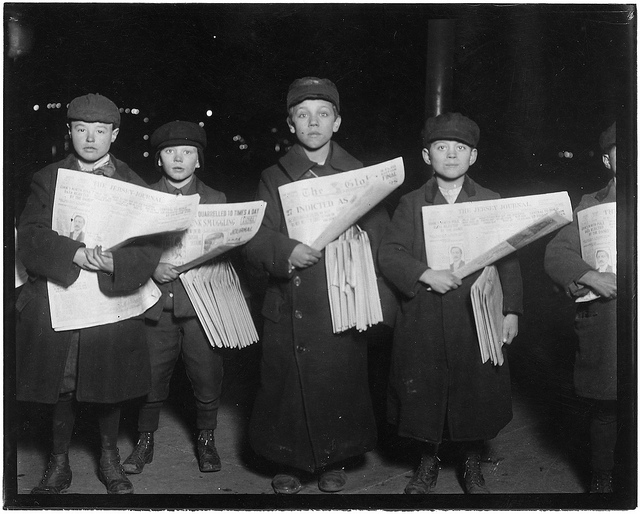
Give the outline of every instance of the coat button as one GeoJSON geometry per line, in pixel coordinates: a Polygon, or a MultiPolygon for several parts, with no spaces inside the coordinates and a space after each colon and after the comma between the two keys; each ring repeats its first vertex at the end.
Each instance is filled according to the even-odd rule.
{"type": "Polygon", "coordinates": [[[299,353],[301,353],[307,350],[306,349],[306,348],[302,346],[297,346],[296,348],[299,353]]]}
{"type": "Polygon", "coordinates": [[[298,310],[297,309],[294,313],[295,318],[299,320],[300,319],[302,319],[302,312],[298,310]]]}
{"type": "Polygon", "coordinates": [[[171,291],[169,294],[170,299],[171,297],[172,299],[174,295],[171,291]]]}
{"type": "Polygon", "coordinates": [[[295,286],[300,286],[301,282],[301,278],[299,276],[295,276],[293,281],[295,286]]]}

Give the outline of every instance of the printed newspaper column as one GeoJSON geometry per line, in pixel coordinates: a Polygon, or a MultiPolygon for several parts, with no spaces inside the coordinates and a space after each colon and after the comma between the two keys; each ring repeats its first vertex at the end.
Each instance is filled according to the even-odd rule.
{"type": "MultiPolygon", "coordinates": [[[[110,178],[71,170],[59,169],[57,178],[53,208],[52,229],[61,235],[78,239],[79,231],[73,229],[73,222],[81,218],[82,224],[81,237],[86,246],[91,248],[100,245],[111,250],[121,247],[137,238],[172,231],[183,230],[190,225],[196,214],[199,200],[198,195],[180,197],[159,192],[110,178]]],[[[67,288],[48,280],[52,328],[57,331],[78,329],[117,322],[141,314],[158,301],[161,293],[151,279],[135,292],[114,297],[105,295],[100,291],[96,272],[81,270],[79,278],[67,288]]]]}
{"type": "MultiPolygon", "coordinates": [[[[604,203],[583,210],[577,213],[582,259],[600,273],[617,273],[616,221],[616,203],[604,203]]],[[[586,302],[596,299],[600,296],[591,291],[586,295],[578,298],[575,302],[586,302]]]]}
{"type": "Polygon", "coordinates": [[[352,228],[341,241],[335,241],[364,215],[404,182],[404,167],[402,158],[397,158],[377,165],[323,177],[304,180],[280,186],[279,191],[289,237],[319,250],[325,249],[325,262],[334,333],[340,332],[357,325],[359,331],[383,320],[369,239],[360,229],[352,228]],[[350,246],[353,238],[355,246],[350,246]],[[336,247],[330,247],[333,241],[336,247]],[[371,316],[364,316],[367,311],[371,316]]]}

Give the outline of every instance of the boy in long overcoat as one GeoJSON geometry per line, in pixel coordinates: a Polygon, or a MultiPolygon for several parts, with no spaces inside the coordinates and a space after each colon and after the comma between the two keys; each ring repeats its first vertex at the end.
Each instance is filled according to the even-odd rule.
{"type": "Polygon", "coordinates": [[[606,187],[595,193],[584,195],[574,213],[573,222],[560,230],[547,246],[544,264],[546,273],[574,300],[593,290],[599,297],[595,300],[577,303],[574,328],[578,337],[578,343],[574,371],[574,387],[577,395],[588,400],[591,405],[590,437],[591,447],[591,467],[592,475],[590,493],[612,493],[612,474],[614,467],[614,453],[617,437],[617,277],[612,271],[598,271],[582,259],[577,213],[585,209],[604,203],[616,204],[616,127],[615,123],[600,135],[600,143],[604,165],[614,173],[606,187]]]}
{"type": "MultiPolygon", "coordinates": [[[[436,450],[443,439],[466,442],[464,453],[464,483],[466,493],[488,493],[480,467],[480,455],[483,441],[494,437],[512,419],[509,369],[507,358],[502,366],[495,366],[489,361],[482,364],[471,304],[470,290],[480,271],[460,280],[449,270],[433,270],[427,265],[422,215],[423,206],[497,199],[499,195],[479,185],[466,174],[476,159],[479,129],[476,123],[458,113],[447,113],[427,120],[425,127],[423,157],[426,163],[432,165],[435,175],[420,188],[402,197],[381,243],[378,256],[381,272],[400,292],[401,302],[394,332],[388,408],[388,420],[398,427],[398,434],[422,442],[422,457],[419,467],[405,489],[406,494],[429,494],[436,485],[439,467],[436,450]]],[[[508,256],[497,263],[504,294],[504,322],[503,341],[508,345],[517,334],[518,316],[522,311],[522,287],[519,263],[514,256],[508,256]]]]}
{"type": "MultiPolygon", "coordinates": [[[[346,485],[346,474],[342,468],[346,459],[364,454],[374,448],[377,435],[367,377],[367,339],[353,330],[338,334],[333,333],[327,287],[324,254],[289,237],[278,191],[279,186],[301,180],[309,180],[363,167],[362,164],[331,139],[341,124],[339,96],[335,85],[330,80],[308,77],[292,82],[287,95],[288,125],[299,141],[273,166],[262,172],[257,198],[268,203],[260,231],[242,250],[251,265],[268,272],[269,280],[263,305],[264,329],[262,345],[261,380],[250,423],[250,443],[257,453],[283,466],[283,472],[274,477],[272,484],[276,493],[287,494],[297,493],[302,487],[298,477],[299,471],[319,472],[318,487],[325,492],[341,491],[346,485]]],[[[384,208],[375,208],[357,223],[368,233],[374,253],[380,240],[380,232],[389,220],[384,208]]]]}
{"type": "Polygon", "coordinates": [[[125,295],[137,289],[149,280],[160,258],[162,248],[145,238],[111,252],[102,251],[100,247],[87,248],[85,244],[52,230],[52,215],[58,168],[101,174],[113,179],[144,186],[145,182],[123,162],[108,153],[119,132],[120,114],[115,104],[104,96],[89,94],[74,99],[68,106],[68,126],[75,153],[36,172],[31,185],[31,193],[18,225],[18,254],[30,276],[17,301],[17,400],[53,405],[53,446],[48,465],[40,484],[33,489],[33,494],[58,494],[71,486],[72,474],[69,461],[69,447],[75,420],[75,401],[96,404],[101,444],[99,476],[110,494],[133,493],[133,486],[122,470],[117,445],[121,402],[144,395],[150,390],[150,368],[142,315],[118,322],[76,330],[54,331],[51,324],[47,279],[67,287],[78,279],[81,269],[96,273],[101,291],[110,295],[125,295]]]}

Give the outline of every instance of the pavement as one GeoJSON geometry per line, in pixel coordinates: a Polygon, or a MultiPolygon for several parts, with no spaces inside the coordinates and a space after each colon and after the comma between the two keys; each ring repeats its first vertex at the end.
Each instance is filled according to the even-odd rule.
{"type": "MultiPolygon", "coordinates": [[[[456,509],[531,510],[634,509],[637,504],[637,454],[635,396],[622,402],[623,412],[632,413],[619,426],[618,460],[620,472],[615,477],[616,492],[612,495],[589,495],[588,416],[586,404],[573,394],[572,371],[575,337],[572,331],[573,305],[561,296],[551,294],[551,285],[540,278],[543,243],[522,261],[525,292],[525,312],[517,340],[507,349],[512,377],[513,419],[495,438],[487,443],[481,467],[491,495],[465,495],[462,488],[456,444],[444,442],[439,453],[441,469],[434,494],[417,496],[401,494],[420,458],[410,440],[400,438],[385,420],[385,401],[391,345],[389,334],[380,333],[370,344],[369,361],[370,388],[378,424],[378,447],[347,467],[348,482],[343,492],[330,494],[320,492],[313,477],[307,477],[302,492],[289,496],[276,495],[271,488],[271,478],[280,470],[254,453],[247,442],[247,428],[259,378],[260,342],[242,350],[225,350],[223,393],[215,437],[222,464],[222,471],[202,474],[197,467],[195,413],[191,389],[180,361],[177,365],[155,439],[155,459],[138,475],[130,475],[135,495],[108,495],[97,477],[99,441],[97,423],[86,405],[79,409],[69,457],[74,477],[70,488],[61,495],[29,495],[45,469],[50,449],[49,419],[45,409],[37,405],[5,403],[4,506],[11,509],[62,509],[87,508],[112,509],[269,510],[425,510],[456,509]]],[[[118,448],[124,461],[136,442],[136,406],[130,403],[123,409],[118,448]]]]}

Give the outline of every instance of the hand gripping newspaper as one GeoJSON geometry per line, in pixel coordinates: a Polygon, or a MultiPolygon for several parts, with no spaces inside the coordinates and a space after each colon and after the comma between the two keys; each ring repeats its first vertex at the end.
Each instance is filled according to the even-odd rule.
{"type": "MultiPolygon", "coordinates": [[[[83,240],[87,247],[100,245],[111,250],[124,245],[137,238],[161,233],[186,229],[196,216],[199,199],[199,195],[187,196],[169,195],[131,184],[96,175],[59,168],[53,208],[52,227],[58,234],[70,237],[74,235],[73,220],[80,216],[84,221],[82,232],[83,240]]],[[[144,312],[160,299],[160,291],[151,279],[136,291],[126,296],[109,297],[100,291],[96,273],[81,270],[78,279],[67,288],[48,280],[52,328],[57,331],[72,330],[113,323],[136,316],[144,312]]]]}
{"type": "Polygon", "coordinates": [[[490,359],[495,366],[503,364],[502,345],[502,290],[496,268],[492,265],[501,258],[557,230],[573,220],[571,203],[567,191],[511,198],[455,204],[422,207],[427,262],[430,268],[438,270],[449,269],[461,279],[483,268],[483,272],[471,288],[471,297],[483,364],[490,359]]]}
{"type": "Polygon", "coordinates": [[[404,182],[404,165],[401,157],[375,165],[328,176],[295,182],[280,186],[279,191],[289,236],[317,250],[325,249],[325,263],[334,334],[355,327],[361,331],[382,321],[382,311],[369,238],[365,232],[355,225],[357,221],[404,182]]]}
{"type": "Polygon", "coordinates": [[[161,261],[175,265],[180,273],[180,278],[211,345],[215,347],[242,348],[258,341],[258,335],[241,288],[239,279],[230,261],[224,258],[217,258],[230,250],[246,243],[257,233],[265,213],[266,201],[254,202],[199,205],[195,219],[186,231],[168,234],[164,238],[164,249],[161,261]]]}

